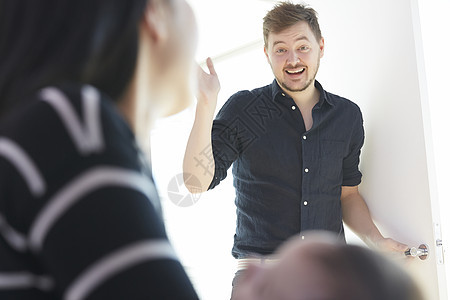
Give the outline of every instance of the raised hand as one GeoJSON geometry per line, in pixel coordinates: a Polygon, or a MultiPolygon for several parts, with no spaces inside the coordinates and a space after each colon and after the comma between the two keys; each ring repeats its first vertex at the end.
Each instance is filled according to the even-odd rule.
{"type": "Polygon", "coordinates": [[[210,109],[213,113],[217,104],[217,97],[220,90],[220,84],[218,76],[216,72],[211,58],[208,58],[206,62],[209,73],[204,71],[199,65],[197,74],[198,78],[197,83],[198,81],[197,92],[198,106],[204,106],[210,109]]]}

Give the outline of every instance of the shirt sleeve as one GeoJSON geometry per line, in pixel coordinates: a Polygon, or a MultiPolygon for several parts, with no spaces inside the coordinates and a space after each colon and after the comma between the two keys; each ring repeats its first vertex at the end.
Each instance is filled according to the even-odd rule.
{"type": "Polygon", "coordinates": [[[212,147],[215,166],[215,171],[213,179],[208,189],[212,189],[219,184],[222,180],[226,178],[228,169],[239,156],[243,148],[243,143],[246,139],[241,136],[245,131],[242,127],[243,120],[242,109],[240,109],[241,100],[251,92],[245,91],[241,91],[232,96],[223,106],[217,115],[213,123],[211,141],[212,139],[212,147]]]}
{"type": "Polygon", "coordinates": [[[364,131],[362,115],[360,110],[358,108],[358,113],[354,123],[352,136],[350,144],[350,150],[348,155],[344,158],[343,165],[343,186],[356,186],[360,184],[362,178],[362,174],[359,169],[361,149],[364,143],[365,136],[364,131]]]}
{"type": "Polygon", "coordinates": [[[65,299],[199,299],[167,238],[161,218],[148,198],[140,192],[126,187],[114,186],[107,186],[94,191],[86,196],[79,198],[75,204],[55,222],[54,226],[49,230],[40,255],[46,268],[65,299]]]}

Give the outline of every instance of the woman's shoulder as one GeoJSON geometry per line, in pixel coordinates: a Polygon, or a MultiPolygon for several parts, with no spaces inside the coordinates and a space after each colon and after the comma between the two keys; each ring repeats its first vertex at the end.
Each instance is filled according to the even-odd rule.
{"type": "Polygon", "coordinates": [[[51,86],[41,89],[28,100],[25,105],[10,112],[0,123],[0,140],[4,145],[8,145],[21,153],[46,176],[53,176],[53,174],[61,174],[61,178],[74,176],[82,171],[98,165],[113,166],[137,170],[142,169],[142,161],[139,157],[139,149],[136,144],[133,133],[107,96],[91,86],[70,84],[61,86],[51,86]]]}

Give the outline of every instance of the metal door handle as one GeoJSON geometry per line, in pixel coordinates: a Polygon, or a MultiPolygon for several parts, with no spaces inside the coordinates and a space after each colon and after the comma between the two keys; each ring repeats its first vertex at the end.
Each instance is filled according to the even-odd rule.
{"type": "Polygon", "coordinates": [[[414,247],[409,248],[409,249],[404,252],[405,256],[411,257],[416,258],[414,257],[418,257],[422,260],[426,260],[428,257],[429,249],[427,245],[425,244],[421,244],[418,248],[414,247]]]}

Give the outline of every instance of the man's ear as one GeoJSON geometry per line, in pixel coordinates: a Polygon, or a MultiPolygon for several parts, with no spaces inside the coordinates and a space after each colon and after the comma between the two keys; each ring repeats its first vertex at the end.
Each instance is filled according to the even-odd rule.
{"type": "Polygon", "coordinates": [[[164,5],[163,1],[149,1],[147,5],[143,19],[141,23],[141,28],[151,39],[155,43],[160,43],[168,38],[168,26],[167,22],[168,18],[167,13],[167,9],[164,5]]]}
{"type": "Polygon", "coordinates": [[[322,37],[319,43],[320,54],[320,58],[322,58],[324,54],[324,38],[322,37]]]}
{"type": "Polygon", "coordinates": [[[269,64],[271,63],[269,58],[266,46],[264,46],[264,52],[267,60],[269,64]]]}

